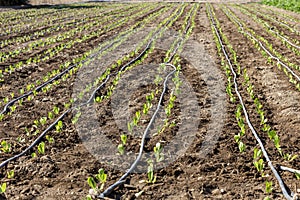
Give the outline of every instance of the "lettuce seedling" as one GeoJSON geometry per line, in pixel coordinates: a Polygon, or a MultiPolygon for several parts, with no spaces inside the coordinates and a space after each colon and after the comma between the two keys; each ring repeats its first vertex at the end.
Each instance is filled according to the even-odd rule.
{"type": "Polygon", "coordinates": [[[154,82],[157,87],[159,84],[163,79],[158,75],[156,75],[154,82]]]}
{"type": "Polygon", "coordinates": [[[4,139],[1,143],[1,147],[0,150],[6,153],[12,152],[11,151],[11,144],[7,143],[4,139]]]}
{"type": "Polygon", "coordinates": [[[120,137],[123,144],[125,145],[127,141],[127,135],[126,134],[122,134],[120,137]]]}
{"type": "Polygon", "coordinates": [[[240,141],[239,140],[239,145],[238,143],[239,150],[241,153],[245,151],[246,147],[244,143],[240,141]]]}
{"type": "Polygon", "coordinates": [[[234,136],[234,139],[236,143],[239,143],[240,142],[240,138],[241,138],[240,134],[238,134],[234,136]]]}
{"type": "Polygon", "coordinates": [[[54,114],[57,115],[58,115],[60,110],[59,107],[54,107],[53,110],[54,114]]]}
{"type": "Polygon", "coordinates": [[[7,172],[7,175],[8,179],[14,178],[14,170],[9,170],[11,171],[7,172]]]}
{"type": "Polygon", "coordinates": [[[58,122],[55,127],[56,127],[56,131],[58,132],[62,132],[61,131],[63,127],[63,125],[62,121],[58,121],[58,122]]]}
{"type": "Polygon", "coordinates": [[[272,181],[268,182],[270,181],[266,181],[265,185],[266,183],[266,193],[271,193],[273,189],[272,186],[272,181]]]}
{"type": "Polygon", "coordinates": [[[95,176],[98,181],[101,181],[99,182],[101,183],[100,190],[103,190],[104,186],[105,182],[106,184],[107,179],[107,175],[104,170],[103,168],[102,168],[98,170],[98,174],[95,176]]]}
{"type": "Polygon", "coordinates": [[[132,133],[133,129],[133,125],[130,121],[129,123],[128,121],[127,126],[129,133],[132,133]]]}
{"type": "Polygon", "coordinates": [[[10,113],[14,112],[16,109],[16,105],[12,105],[11,107],[10,105],[10,113]]]}
{"type": "Polygon", "coordinates": [[[117,148],[118,148],[118,152],[122,155],[124,154],[125,150],[125,148],[123,144],[119,144],[117,148]]]}
{"type": "Polygon", "coordinates": [[[20,143],[21,143],[25,142],[25,138],[24,138],[20,136],[16,138],[18,139],[16,140],[20,143]]]}
{"type": "Polygon", "coordinates": [[[48,117],[50,120],[54,118],[54,116],[52,112],[48,112],[48,117]]]}
{"type": "Polygon", "coordinates": [[[148,162],[148,172],[147,170],[148,181],[146,182],[154,184],[156,181],[156,176],[154,176],[154,169],[153,162],[150,158],[147,162],[148,162]]]}
{"type": "Polygon", "coordinates": [[[40,154],[44,154],[45,152],[45,144],[46,143],[42,142],[38,145],[38,153],[40,154]]]}
{"type": "Polygon", "coordinates": [[[37,128],[39,125],[39,120],[34,120],[34,124],[37,128]]]}
{"type": "Polygon", "coordinates": [[[88,177],[87,181],[89,186],[96,191],[97,189],[97,185],[93,177],[88,177]]]}
{"type": "Polygon", "coordinates": [[[260,149],[254,148],[254,152],[253,159],[256,160],[256,159],[261,157],[262,153],[262,151],[260,149]]]}
{"type": "Polygon", "coordinates": [[[35,158],[36,157],[36,153],[34,152],[31,154],[32,158],[35,158]]]}
{"type": "Polygon", "coordinates": [[[42,126],[46,124],[47,120],[47,117],[41,117],[39,121],[42,126]]]}
{"type": "Polygon", "coordinates": [[[273,140],[275,136],[276,135],[277,135],[275,131],[273,130],[269,131],[268,130],[268,135],[271,140],[273,140]]]}
{"type": "Polygon", "coordinates": [[[288,161],[291,161],[297,158],[298,156],[299,155],[294,155],[287,153],[285,154],[284,155],[284,159],[288,161]]]}
{"type": "Polygon", "coordinates": [[[19,99],[18,102],[19,105],[21,106],[22,105],[24,100],[23,99],[19,99]]]}
{"type": "Polygon", "coordinates": [[[46,139],[47,139],[49,143],[54,143],[54,138],[48,135],[46,135],[46,139]]]}
{"type": "Polygon", "coordinates": [[[254,165],[258,171],[262,173],[262,172],[264,168],[264,163],[263,159],[259,159],[258,161],[254,161],[254,165]]]}
{"type": "Polygon", "coordinates": [[[4,184],[1,184],[0,190],[0,194],[2,194],[6,192],[6,185],[7,187],[6,183],[2,183],[4,184]]]}
{"type": "Polygon", "coordinates": [[[160,162],[164,160],[164,155],[162,153],[163,148],[161,144],[160,143],[156,143],[156,146],[152,149],[154,149],[155,156],[156,158],[156,162],[160,162]]]}
{"type": "Polygon", "coordinates": [[[81,115],[81,112],[77,112],[75,116],[73,117],[71,121],[72,121],[72,124],[76,124],[79,119],[81,115]]]}

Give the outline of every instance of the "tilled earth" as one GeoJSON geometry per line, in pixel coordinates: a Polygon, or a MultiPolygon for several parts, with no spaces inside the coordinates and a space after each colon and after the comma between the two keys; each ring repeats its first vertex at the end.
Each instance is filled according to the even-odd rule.
{"type": "MultiPolygon", "coordinates": [[[[169,152],[165,152],[166,166],[157,166],[155,172],[156,180],[155,184],[147,184],[147,164],[145,156],[137,167],[142,173],[133,173],[127,178],[125,183],[110,194],[109,198],[116,199],[264,199],[267,195],[272,199],[284,199],[277,181],[265,162],[264,178],[253,165],[253,148],[259,146],[248,127],[243,141],[246,145],[246,151],[241,154],[233,136],[240,132],[235,116],[237,104],[230,102],[226,92],[227,79],[217,52],[205,4],[200,4],[195,17],[195,26],[191,35],[182,48],[180,65],[181,71],[180,76],[184,78],[183,87],[190,88],[194,96],[189,97],[189,90],[183,90],[167,120],[175,122],[175,126],[166,128],[161,134],[156,135],[156,128],[151,129],[144,148],[145,154],[149,155],[157,142],[172,146],[169,152]],[[271,194],[265,193],[265,181],[273,181],[273,190],[271,194]],[[181,127],[186,134],[181,138],[176,137],[181,127]],[[187,109],[195,107],[196,111],[187,109]],[[188,133],[196,126],[196,130],[188,133]]],[[[135,134],[129,135],[126,149],[129,153],[122,156],[118,155],[117,146],[120,142],[120,134],[126,133],[127,125],[123,123],[134,115],[136,111],[143,109],[146,97],[152,91],[162,92],[162,84],[147,83],[148,78],[156,79],[149,74],[155,73],[155,68],[148,69],[149,66],[159,68],[172,44],[176,39],[184,24],[186,15],[194,5],[190,3],[185,8],[183,14],[156,42],[154,48],[143,61],[141,71],[147,71],[149,76],[140,76],[131,81],[130,70],[140,73],[137,66],[126,71],[119,84],[129,82],[131,87],[139,89],[133,91],[127,103],[128,107],[116,107],[113,97],[82,110],[84,120],[89,120],[80,128],[71,122],[74,113],[67,114],[63,121],[63,128],[61,132],[51,130],[47,135],[53,137],[55,142],[50,144],[45,139],[46,147],[45,154],[32,158],[30,153],[37,152],[36,148],[1,169],[1,183],[7,182],[7,191],[0,197],[8,199],[83,199],[89,192],[90,188],[87,182],[87,177],[96,175],[99,168],[104,168],[108,176],[104,189],[120,178],[133,161],[139,150],[141,137],[157,105],[159,98],[157,94],[153,100],[149,115],[142,116],[140,125],[134,130],[135,134]],[[6,173],[14,169],[15,177],[8,179],[6,173]],[[112,144],[111,148],[105,145],[107,137],[112,144]],[[96,137],[97,143],[89,140],[96,137]],[[113,154],[112,158],[104,157],[113,154]]],[[[282,150],[291,154],[300,154],[298,131],[300,127],[299,110],[300,93],[283,72],[268,62],[248,39],[241,34],[235,24],[228,19],[219,4],[213,4],[216,17],[220,22],[223,33],[237,53],[238,61],[242,69],[247,69],[254,91],[262,103],[268,122],[280,137],[282,150]]],[[[0,138],[13,144],[12,152],[0,154],[1,162],[24,150],[37,137],[31,135],[38,129],[32,121],[46,115],[55,106],[59,107],[61,113],[74,93],[74,86],[81,77],[78,73],[46,92],[41,92],[31,101],[26,100],[10,115],[6,114],[0,125],[0,138]],[[15,142],[19,136],[26,139],[25,142],[15,142]],[[31,136],[26,135],[26,126],[31,136]]],[[[41,63],[41,67],[31,66],[7,76],[4,83],[0,83],[1,93],[1,100],[12,92],[17,93],[20,85],[24,86],[37,80],[66,61],[75,58],[109,40],[119,33],[162,7],[171,7],[154,21],[144,26],[151,30],[173,13],[180,4],[158,4],[155,8],[117,28],[100,36],[78,44],[54,57],[50,61],[41,63]]],[[[255,106],[246,89],[242,86],[243,80],[241,76],[237,80],[252,123],[260,135],[274,165],[278,164],[300,170],[299,158],[289,162],[282,158],[266,134],[261,131],[260,119],[255,110],[255,106]]],[[[136,49],[138,44],[147,36],[135,33],[119,47],[100,59],[98,72],[90,71],[84,83],[95,78],[123,56],[136,49]]],[[[227,6],[250,28],[273,44],[273,48],[287,57],[289,61],[298,65],[300,56],[290,50],[260,25],[231,4],[227,6]]],[[[288,189],[296,193],[300,193],[300,183],[293,174],[279,171],[288,189]]],[[[164,111],[174,86],[169,80],[167,91],[159,115],[166,117],[164,111]]],[[[278,24],[272,23],[288,37],[299,41],[300,36],[283,29],[278,24]]],[[[268,7],[300,20],[299,14],[268,7]]],[[[114,81],[110,80],[97,95],[104,95],[114,81]]],[[[121,88],[117,88],[119,98],[129,96],[121,88]]],[[[42,47],[32,52],[33,55],[49,47],[42,47]]],[[[154,127],[162,126],[163,122],[156,120],[154,127]]],[[[55,119],[40,128],[42,132],[55,119]]],[[[10,63],[1,63],[1,69],[7,67],[10,63]]],[[[88,65],[84,65],[78,72],[83,72],[88,65]]],[[[20,58],[33,56],[26,54],[21,54],[20,58]]],[[[243,5],[250,8],[257,5],[243,5]]],[[[142,53],[145,43],[138,53],[142,53]]],[[[16,63],[19,58],[9,62],[16,63]]],[[[297,28],[292,21],[291,26],[297,28]]],[[[127,61],[134,58],[132,55],[127,61]]]]}

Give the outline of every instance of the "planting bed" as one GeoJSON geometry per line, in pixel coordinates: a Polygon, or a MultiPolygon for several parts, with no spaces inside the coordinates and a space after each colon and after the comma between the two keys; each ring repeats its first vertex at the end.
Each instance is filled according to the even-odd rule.
{"type": "Polygon", "coordinates": [[[38,7],[19,9],[0,8],[0,199],[191,199],[299,199],[300,191],[299,137],[300,121],[300,43],[299,14],[277,8],[256,3],[243,4],[167,3],[105,3],[101,2],[38,7]]]}

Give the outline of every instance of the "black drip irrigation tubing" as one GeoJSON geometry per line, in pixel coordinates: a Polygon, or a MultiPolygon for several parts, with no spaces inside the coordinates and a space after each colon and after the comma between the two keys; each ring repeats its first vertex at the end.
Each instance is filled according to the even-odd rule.
{"type": "MultiPolygon", "coordinates": [[[[160,97],[157,107],[154,113],[151,118],[151,119],[146,128],[143,134],[140,145],[139,153],[136,159],[131,166],[123,176],[117,181],[113,184],[109,186],[106,190],[96,197],[102,199],[103,199],[107,196],[117,187],[125,183],[126,179],[132,172],[136,167],[140,160],[142,156],[145,143],[145,139],[149,131],[149,130],[155,119],[157,114],[159,111],[162,104],[163,98],[165,94],[167,87],[167,83],[169,79],[169,77],[173,75],[176,71],[176,67],[170,63],[169,63],[173,58],[175,56],[176,52],[178,49],[183,40],[182,38],[181,40],[166,63],[161,63],[167,66],[173,67],[173,71],[168,74],[165,78],[163,85],[163,90],[160,97]]],[[[188,29],[185,29],[185,33],[186,33],[188,29]]],[[[190,25],[190,23],[188,23],[188,28],[190,25]]]]}
{"type": "Polygon", "coordinates": [[[124,175],[116,182],[110,186],[102,193],[97,197],[101,199],[102,199],[109,195],[114,189],[125,182],[125,180],[124,180],[135,168],[140,160],[142,156],[145,143],[145,139],[148,133],[150,128],[154,121],[162,103],[165,92],[166,92],[167,84],[169,77],[173,75],[176,71],[176,67],[174,65],[167,63],[165,63],[166,66],[170,66],[173,67],[174,70],[167,75],[164,81],[163,88],[157,107],[147,127],[144,132],[141,142],[138,156],[134,162],[124,175]]]}
{"type": "MultiPolygon", "coordinates": [[[[122,66],[120,70],[112,74],[109,74],[106,78],[104,82],[100,85],[92,92],[91,96],[87,102],[79,106],[79,107],[93,102],[93,100],[95,97],[96,92],[106,84],[111,76],[116,76],[119,72],[123,72],[126,68],[141,58],[150,48],[157,35],[161,32],[162,28],[161,29],[161,30],[156,31],[156,33],[154,35],[147,44],[143,51],[135,58],[130,61],[124,65],[122,66]]],[[[167,21],[165,26],[170,23],[171,19],[167,21]]]]}
{"type": "Polygon", "coordinates": [[[300,35],[300,32],[293,27],[291,27],[291,26],[287,24],[272,18],[273,17],[269,17],[267,18],[271,18],[273,21],[283,25],[284,26],[292,32],[294,31],[297,35],[300,35]]]}
{"type": "MultiPolygon", "coordinates": [[[[79,21],[71,22],[66,22],[69,20],[67,19],[72,17],[66,17],[68,18],[66,19],[61,19],[61,22],[57,22],[60,23],[59,25],[57,24],[52,25],[54,26],[50,26],[37,30],[36,31],[36,32],[41,31],[46,31],[48,30],[50,32],[57,30],[58,31],[62,29],[62,28],[71,27],[75,25],[75,26],[79,26],[77,25],[82,24],[92,21],[92,18],[94,18],[102,16],[103,14],[96,16],[91,18],[87,20],[85,19],[81,21],[77,22],[79,21]],[[61,25],[62,22],[63,24],[65,21],[65,24],[61,25]]],[[[21,33],[23,31],[28,29],[28,27],[26,27],[20,31],[16,32],[13,32],[5,34],[0,34],[0,37],[5,36],[11,34],[17,33],[21,33]]],[[[35,35],[35,32],[31,33],[28,33],[31,35],[27,35],[31,38],[28,40],[31,40],[36,39],[40,37],[39,35],[35,35]]],[[[3,44],[4,42],[3,40],[0,44],[3,44]]],[[[17,37],[24,37],[22,36],[14,36],[17,37]]],[[[35,28],[38,29],[39,27],[35,28]]],[[[83,13],[82,15],[84,15],[83,13]]],[[[14,38],[13,36],[12,38],[14,38]]],[[[10,45],[12,45],[11,43],[10,45]]]]}
{"type": "Polygon", "coordinates": [[[268,164],[276,178],[279,183],[281,189],[284,196],[287,200],[293,200],[294,193],[288,194],[286,187],[282,179],[273,165],[269,157],[267,152],[264,147],[264,146],[257,133],[250,120],[245,106],[241,95],[238,90],[238,85],[236,80],[237,76],[233,68],[233,66],[228,56],[227,52],[223,43],[219,32],[217,28],[216,27],[216,23],[212,16],[211,9],[209,5],[209,9],[208,9],[212,23],[214,29],[217,35],[219,41],[222,47],[223,54],[224,54],[229,65],[232,73],[234,76],[233,80],[234,82],[235,87],[235,91],[238,96],[240,103],[242,106],[245,117],[245,118],[250,129],[259,144],[265,158],[268,164]]]}
{"type": "MultiPolygon", "coordinates": [[[[163,8],[163,6],[162,6],[156,9],[152,10],[151,9],[151,13],[153,13],[163,8]]],[[[115,25],[118,29],[118,26],[124,22],[125,20],[126,22],[125,18],[124,20],[119,20],[121,21],[117,24],[115,25]]],[[[105,13],[107,13],[111,12],[109,11],[107,12],[102,14],[97,17],[107,14],[105,13]]],[[[40,37],[38,36],[33,35],[32,34],[31,39],[35,37],[40,37]]],[[[108,29],[114,26],[109,26],[111,27],[107,27],[106,29],[108,29]]],[[[83,22],[76,22],[79,23],[85,23],[83,22]]],[[[125,8],[124,10],[120,9],[120,10],[125,11],[125,8]]],[[[136,8],[134,7],[129,7],[132,8],[136,8]]],[[[120,18],[119,16],[118,20],[120,18]]]]}
{"type": "MultiPolygon", "coordinates": [[[[56,80],[60,78],[65,74],[71,70],[75,67],[88,61],[85,58],[85,61],[79,62],[81,63],[74,64],[70,66],[62,72],[58,74],[46,82],[40,85],[33,90],[32,90],[27,93],[23,95],[13,99],[5,105],[3,109],[0,114],[4,114],[10,111],[9,107],[13,105],[16,102],[21,99],[23,99],[35,93],[33,92],[35,91],[39,92],[41,90],[49,84],[56,80]]],[[[114,46],[112,45],[118,41],[114,41],[114,42],[108,45],[95,54],[88,57],[87,59],[91,59],[95,57],[100,54],[100,53],[104,51],[112,46],[114,46]]]]}
{"type": "Polygon", "coordinates": [[[95,97],[96,92],[108,81],[111,76],[115,76],[119,73],[124,71],[124,69],[125,69],[132,64],[138,60],[145,54],[148,49],[149,51],[151,44],[152,46],[153,40],[151,40],[147,45],[143,51],[135,58],[131,60],[131,61],[124,65],[122,67],[120,70],[112,74],[109,74],[106,79],[99,87],[94,90],[90,98],[87,102],[88,103],[94,102],[93,101],[95,97]]]}
{"type": "MultiPolygon", "coordinates": [[[[68,113],[81,107],[89,104],[93,102],[91,101],[95,95],[95,93],[105,85],[108,81],[111,76],[109,74],[104,81],[100,84],[100,86],[95,89],[92,94],[88,101],[77,106],[73,108],[71,108],[67,110],[58,117],[51,125],[47,127],[47,129],[42,132],[36,140],[28,147],[20,153],[4,161],[0,164],[0,168],[4,167],[5,166],[10,162],[15,160],[24,155],[41,141],[48,131],[52,130],[58,122],[64,118],[68,113]]],[[[145,53],[150,47],[153,42],[153,41],[157,34],[158,35],[160,31],[158,31],[150,40],[150,41],[142,52],[135,58],[128,63],[122,66],[122,67],[118,72],[114,73],[114,75],[118,74],[121,70],[124,71],[124,69],[142,57],[145,53]]],[[[110,46],[114,44],[112,44],[108,45],[110,46]]],[[[16,101],[18,100],[15,100],[12,104],[16,101]]],[[[32,90],[31,93],[32,94],[33,94],[32,90]]],[[[170,21],[171,20],[167,21],[170,22],[170,21]]],[[[92,55],[95,56],[97,55],[92,55]]]]}
{"type": "Polygon", "coordinates": [[[282,166],[278,166],[280,170],[285,171],[292,172],[290,173],[300,174],[300,170],[293,169],[288,167],[282,166]]]}
{"type": "Polygon", "coordinates": [[[276,60],[277,62],[278,63],[284,67],[300,82],[300,77],[296,74],[295,74],[293,70],[292,70],[277,57],[271,54],[271,52],[266,49],[266,48],[260,41],[247,31],[245,31],[243,26],[234,16],[230,14],[226,11],[225,12],[229,15],[231,15],[234,21],[239,24],[241,31],[245,33],[258,43],[260,46],[271,58],[276,60]]]}
{"type": "MultiPolygon", "coordinates": [[[[272,27],[265,21],[261,19],[259,20],[262,20],[261,24],[262,23],[266,25],[264,26],[267,26],[269,31],[273,32],[275,34],[285,41],[286,42],[290,44],[292,46],[296,48],[300,49],[300,46],[298,46],[295,44],[294,44],[287,39],[287,38],[283,36],[277,31],[272,30],[272,27]]],[[[250,15],[254,13],[249,12],[248,10],[243,7],[241,7],[242,9],[247,10],[247,11],[250,15]]],[[[259,19],[257,16],[255,16],[253,17],[259,19]]],[[[256,13],[258,13],[257,11],[256,13]]]]}
{"type": "Polygon", "coordinates": [[[53,128],[54,128],[57,123],[62,119],[63,119],[64,116],[72,110],[70,109],[69,109],[66,111],[56,119],[56,121],[51,124],[51,125],[47,127],[47,129],[43,131],[44,132],[40,134],[39,137],[34,140],[34,142],[32,142],[30,146],[29,146],[24,150],[20,153],[4,161],[0,164],[0,168],[4,167],[5,166],[10,162],[15,160],[24,155],[35,146],[39,143],[46,134],[49,131],[53,128]]]}
{"type": "MultiPolygon", "coordinates": [[[[87,105],[91,103],[90,99],[92,99],[91,97],[88,101],[76,107],[68,109],[57,118],[51,125],[47,127],[47,129],[43,131],[35,141],[28,147],[20,153],[4,161],[0,164],[0,168],[4,167],[5,166],[10,162],[17,159],[25,154],[40,142],[43,137],[45,136],[48,131],[52,130],[57,123],[64,118],[66,114],[67,114],[73,110],[75,110],[83,106],[87,105]]],[[[94,91],[93,90],[92,97],[93,97],[97,91],[98,90],[106,84],[110,77],[111,76],[107,76],[107,77],[103,83],[94,91]]],[[[140,58],[136,57],[135,60],[140,58]]],[[[141,54],[138,56],[142,56],[141,54]]],[[[147,47],[148,49],[148,46],[147,47]]],[[[123,67],[122,68],[123,70],[123,67]]]]}
{"type": "MultiPolygon", "coordinates": [[[[98,15],[92,16],[86,20],[86,19],[82,21],[78,22],[67,22],[68,20],[73,18],[74,16],[69,17],[69,16],[60,19],[54,20],[53,24],[54,22],[53,26],[49,26],[39,30],[38,31],[46,30],[50,29],[50,32],[57,29],[62,29],[60,28],[65,27],[71,25],[76,25],[84,23],[88,21],[90,21],[95,18],[98,18],[104,16],[112,11],[114,12],[119,11],[119,12],[126,11],[126,9],[130,9],[134,8],[136,7],[127,7],[127,8],[123,10],[120,8],[118,11],[117,9],[108,11],[100,14],[98,15]],[[63,23],[66,22],[62,27],[61,23],[63,23]],[[60,23],[59,25],[56,23],[60,23]]],[[[15,33],[19,33],[29,28],[27,27],[24,28],[23,27],[21,31],[16,31],[9,33],[0,34],[0,37],[15,33]]],[[[30,36],[30,39],[35,39],[36,35],[35,36],[33,32],[32,36],[30,36]]],[[[84,13],[80,15],[82,16],[86,15],[84,13]]],[[[111,16],[113,16],[118,13],[113,13],[115,14],[111,16]]],[[[76,16],[77,18],[78,20],[78,16],[76,16]]],[[[40,27],[36,27],[37,29],[40,27]]],[[[0,43],[1,45],[3,42],[0,43]]],[[[4,31],[6,31],[5,29],[4,31]]]]}
{"type": "MultiPolygon", "coordinates": [[[[69,67],[62,72],[52,78],[46,82],[40,85],[34,89],[23,95],[13,99],[5,105],[3,109],[0,113],[0,115],[3,114],[4,114],[10,111],[9,107],[13,105],[16,102],[21,99],[23,99],[31,95],[36,91],[38,92],[39,91],[43,88],[47,86],[49,84],[58,79],[71,70],[75,67],[86,62],[87,62],[97,56],[104,51],[111,47],[116,43],[122,39],[128,32],[125,32],[123,35],[119,36],[121,38],[117,40],[108,45],[95,54],[88,56],[85,60],[80,62],[81,63],[74,64],[69,67]],[[89,60],[87,60],[88,58],[89,60]]],[[[134,62],[130,62],[130,64],[132,63],[134,62]]],[[[94,95],[96,92],[93,93],[93,94],[94,95]]],[[[149,46],[148,44],[147,47],[149,46]]],[[[118,37],[117,35],[116,37],[118,37]]],[[[124,66],[123,68],[125,68],[124,66]]]]}

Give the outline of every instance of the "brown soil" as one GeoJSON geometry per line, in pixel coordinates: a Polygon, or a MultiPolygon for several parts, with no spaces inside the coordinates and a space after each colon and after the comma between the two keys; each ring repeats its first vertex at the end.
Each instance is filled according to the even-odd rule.
{"type": "MultiPolygon", "coordinates": [[[[265,172],[266,177],[262,177],[253,164],[253,148],[259,146],[248,127],[243,141],[246,145],[246,151],[242,154],[233,138],[239,131],[235,115],[237,103],[231,103],[226,93],[227,79],[219,58],[204,4],[200,4],[195,21],[195,27],[189,39],[183,47],[180,60],[181,70],[180,76],[184,81],[182,86],[191,90],[183,90],[176,100],[170,116],[166,116],[165,109],[174,86],[169,79],[159,115],[175,122],[175,126],[166,128],[162,133],[156,135],[157,127],[162,126],[161,118],[156,120],[148,135],[144,149],[144,155],[135,172],[126,179],[126,183],[110,193],[109,198],[118,199],[262,199],[268,195],[272,199],[284,199],[277,181],[265,162],[265,172]],[[165,154],[165,163],[156,163],[155,175],[158,180],[153,184],[147,184],[147,158],[153,158],[153,148],[158,141],[165,146],[171,146],[165,154]],[[273,181],[273,190],[271,194],[265,193],[265,181],[273,181]],[[194,96],[189,96],[192,90],[194,96]],[[181,129],[184,134],[179,135],[181,129]]],[[[155,44],[154,48],[143,61],[142,66],[138,65],[123,73],[115,90],[120,92],[113,93],[112,97],[83,108],[80,122],[75,125],[71,122],[75,113],[69,113],[63,120],[63,128],[61,132],[50,130],[47,135],[53,137],[56,142],[50,143],[44,139],[46,145],[45,154],[41,156],[35,146],[30,152],[0,169],[0,183],[7,182],[7,190],[0,199],[82,199],[88,194],[90,188],[86,181],[88,177],[96,175],[99,168],[104,168],[108,176],[104,189],[117,181],[134,160],[139,150],[141,137],[157,105],[162,88],[162,81],[157,85],[153,82],[156,72],[182,27],[186,15],[194,4],[189,4],[182,15],[162,36],[155,44]],[[127,121],[133,118],[136,111],[142,110],[147,95],[157,90],[152,107],[147,115],[143,115],[138,125],[128,137],[125,155],[118,155],[117,145],[121,143],[120,135],[127,132],[127,121]],[[136,88],[127,100],[126,88],[121,87],[128,82],[130,88],[136,88]],[[6,173],[14,169],[15,176],[9,180],[6,173]],[[149,76],[133,76],[146,71],[149,76]],[[36,152],[37,157],[31,158],[31,152],[36,152]],[[114,94],[122,98],[114,100],[114,94]]],[[[300,117],[299,112],[300,93],[289,81],[288,77],[274,65],[268,64],[266,60],[250,41],[239,32],[237,27],[225,15],[218,4],[214,4],[214,10],[223,32],[236,52],[242,69],[247,69],[255,93],[261,101],[270,125],[279,134],[283,152],[300,155],[299,140],[300,117]]],[[[111,50],[93,63],[83,66],[78,73],[44,93],[40,92],[31,102],[27,100],[11,114],[6,114],[0,124],[0,138],[12,144],[12,151],[8,153],[0,153],[1,162],[24,150],[37,136],[32,135],[37,129],[41,132],[54,121],[57,115],[43,126],[33,127],[33,121],[47,115],[57,105],[60,109],[60,114],[65,110],[64,106],[73,96],[79,80],[85,78],[77,89],[83,88],[124,56],[137,48],[138,44],[145,38],[147,33],[173,13],[175,8],[172,8],[144,27],[140,34],[135,33],[123,42],[118,48],[111,50]],[[25,139],[24,143],[16,141],[19,136],[25,139]],[[26,135],[25,127],[30,131],[30,136],[26,135]],[[135,45],[129,46],[133,41],[137,41],[135,45]]],[[[4,83],[0,83],[1,93],[1,101],[12,92],[17,93],[18,89],[41,78],[45,74],[66,61],[79,56],[105,42],[151,13],[148,12],[112,31],[78,44],[56,56],[51,60],[38,67],[27,68],[8,76],[4,83]]],[[[285,161],[279,154],[266,134],[261,131],[260,119],[255,110],[255,106],[243,84],[243,77],[238,77],[239,88],[253,125],[258,132],[274,165],[278,164],[300,169],[298,158],[290,162],[285,161]]],[[[264,31],[255,22],[248,20],[246,24],[271,42],[275,48],[292,62],[297,63],[299,56],[294,54],[271,35],[264,31]]],[[[292,173],[280,172],[285,184],[294,192],[300,192],[299,182],[292,173]]],[[[105,95],[114,82],[110,79],[96,95],[105,95]]],[[[239,19],[246,21],[248,17],[233,7],[229,6],[239,19]]],[[[173,68],[168,68],[159,75],[164,78],[173,68]]],[[[145,43],[135,56],[130,56],[125,63],[134,58],[145,48],[145,43]]]]}

